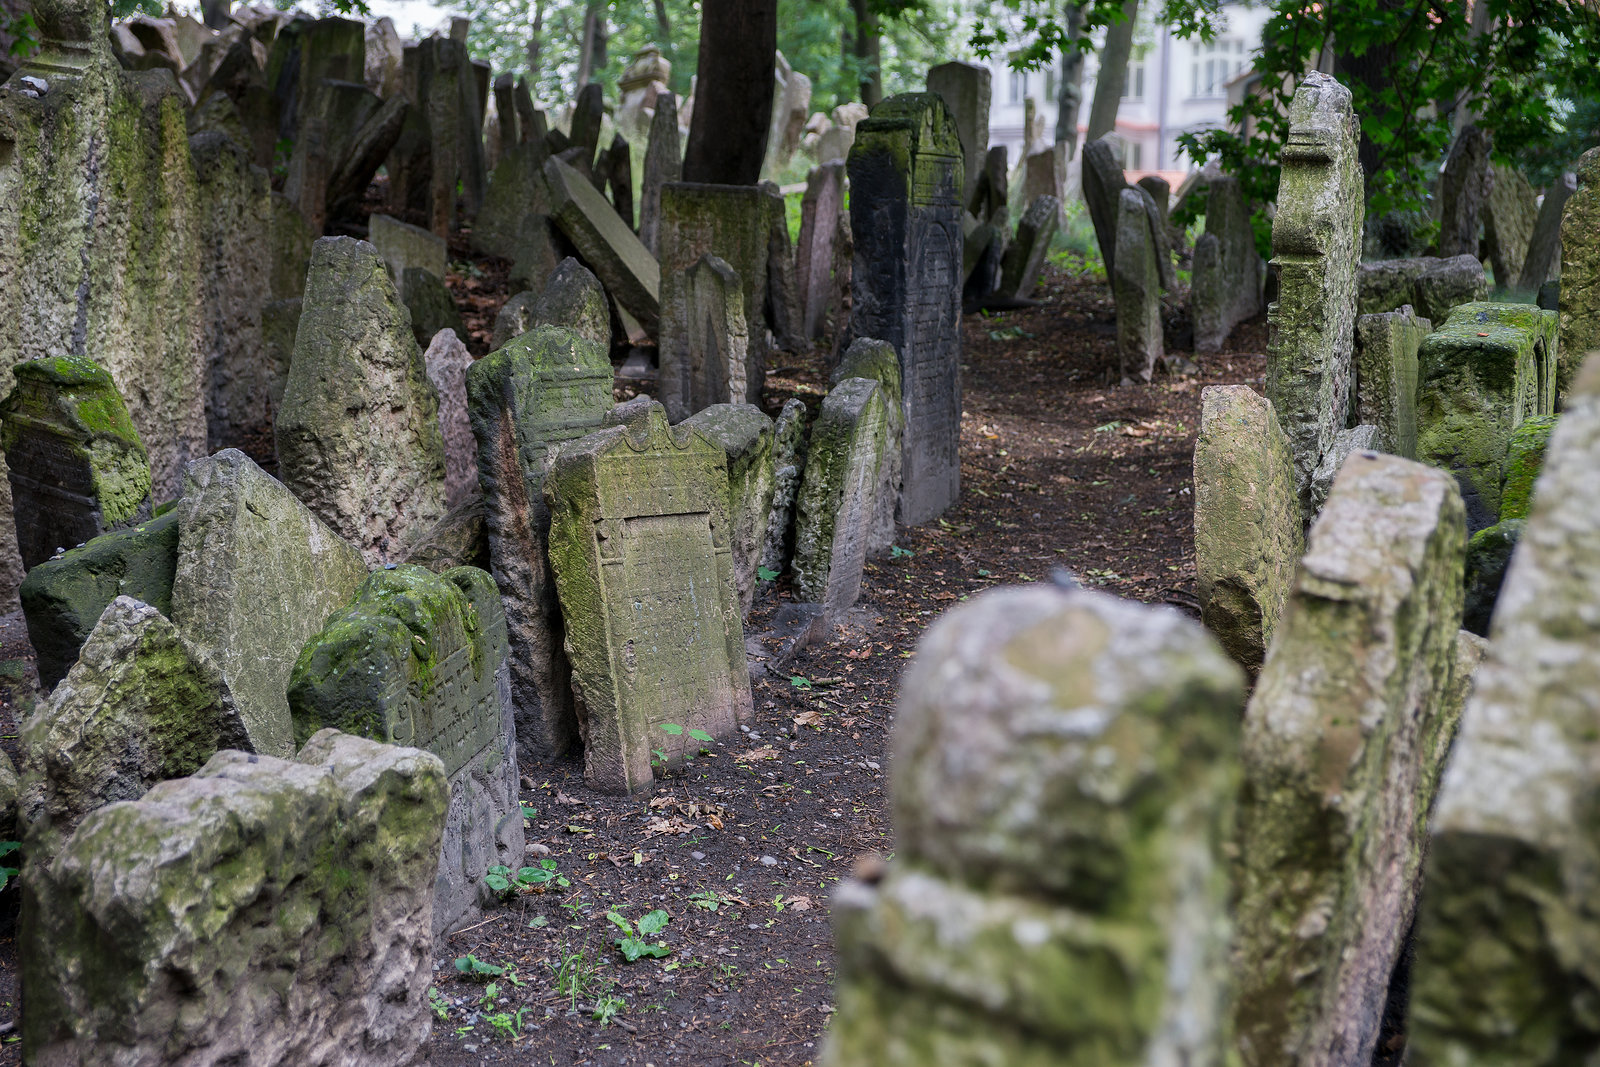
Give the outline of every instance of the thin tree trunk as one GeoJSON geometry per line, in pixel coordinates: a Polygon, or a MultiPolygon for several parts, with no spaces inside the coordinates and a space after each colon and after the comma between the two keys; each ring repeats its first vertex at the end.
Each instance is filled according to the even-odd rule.
{"type": "Polygon", "coordinates": [[[1092,141],[1114,131],[1118,112],[1125,89],[1139,5],[1139,0],[1125,0],[1123,11],[1125,16],[1122,21],[1113,23],[1108,27],[1096,81],[1096,85],[1087,126],[1086,139],[1092,141]]]}
{"type": "Polygon", "coordinates": [[[1074,46],[1080,38],[1083,14],[1081,5],[1071,0],[1063,2],[1063,21],[1069,43],[1062,53],[1059,78],[1058,103],[1058,117],[1055,133],[1055,142],[1066,146],[1066,156],[1070,159],[1076,155],[1078,130],[1077,125],[1080,111],[1084,62],[1083,53],[1074,46]]]}
{"type": "Polygon", "coordinates": [[[526,60],[529,87],[536,95],[539,78],[542,43],[542,32],[545,9],[544,0],[540,0],[535,5],[533,23],[526,47],[526,60]]]}
{"type": "Polygon", "coordinates": [[[870,108],[880,102],[882,98],[881,53],[880,41],[876,16],[870,11],[869,0],[851,0],[855,18],[855,56],[860,74],[860,86],[861,102],[870,108]]]}
{"type": "Polygon", "coordinates": [[[772,114],[777,37],[777,0],[703,0],[695,102],[683,164],[682,180],[717,184],[754,185],[759,181],[772,114]]]}
{"type": "Polygon", "coordinates": [[[674,58],[674,51],[672,41],[672,27],[664,0],[654,0],[653,4],[657,27],[658,45],[664,58],[670,63],[674,58]]]}
{"type": "Polygon", "coordinates": [[[579,91],[590,82],[592,70],[591,64],[596,25],[596,13],[592,4],[585,10],[580,46],[576,81],[579,91]]]}

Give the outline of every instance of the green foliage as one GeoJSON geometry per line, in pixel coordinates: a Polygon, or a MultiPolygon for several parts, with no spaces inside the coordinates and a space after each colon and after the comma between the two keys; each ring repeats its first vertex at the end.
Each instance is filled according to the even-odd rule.
{"type": "Polygon", "coordinates": [[[579,998],[592,993],[598,1000],[608,994],[615,982],[598,974],[597,961],[592,957],[587,942],[574,949],[569,945],[563,946],[557,963],[553,965],[554,981],[558,994],[567,997],[572,1008],[576,1008],[579,998]]]}
{"type": "MultiPolygon", "coordinates": [[[[0,891],[4,890],[19,873],[19,868],[10,866],[0,866],[0,891]]],[[[0,857],[9,856],[19,851],[21,847],[20,841],[0,841],[0,857]]]]}
{"type": "MultiPolygon", "coordinates": [[[[1069,48],[1085,53],[1093,50],[1092,31],[1126,20],[1123,0],[1083,0],[1082,21],[1077,38],[1070,37],[1057,12],[1062,5],[1053,0],[976,0],[971,45],[979,56],[987,58],[998,52],[1009,52],[1008,65],[1015,70],[1039,70],[1051,65],[1069,48]]],[[[1166,0],[1156,21],[1169,26],[1179,38],[1197,37],[1210,41],[1215,35],[1222,0],[1166,0]]]]}
{"type": "Polygon", "coordinates": [[[440,993],[436,987],[430,986],[428,990],[428,1003],[435,1016],[442,1021],[447,1020],[450,1010],[450,1001],[440,993]]]}
{"type": "Polygon", "coordinates": [[[506,974],[506,967],[480,961],[474,954],[469,955],[454,959],[454,964],[456,971],[468,980],[486,982],[506,974]]]}
{"type": "Polygon", "coordinates": [[[551,884],[564,888],[570,885],[569,880],[558,872],[557,860],[547,858],[540,861],[539,867],[525,866],[513,872],[508,866],[499,865],[489,868],[484,878],[484,884],[500,895],[503,901],[525,892],[544,892],[551,884]]]}
{"type": "Polygon", "coordinates": [[[664,909],[656,909],[641,917],[635,925],[615,910],[607,912],[607,919],[622,931],[622,936],[614,940],[627,962],[634,962],[643,957],[662,958],[670,954],[670,950],[664,941],[648,942],[645,938],[661,932],[671,919],[664,909]]]}

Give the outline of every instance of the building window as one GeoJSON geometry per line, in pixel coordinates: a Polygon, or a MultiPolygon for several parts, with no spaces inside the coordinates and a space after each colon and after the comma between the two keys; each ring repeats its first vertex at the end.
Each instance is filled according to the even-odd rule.
{"type": "Polygon", "coordinates": [[[1196,98],[1217,98],[1226,96],[1226,82],[1245,70],[1245,47],[1243,39],[1220,39],[1210,42],[1198,42],[1192,45],[1191,78],[1191,95],[1196,98]]]}
{"type": "Polygon", "coordinates": [[[1134,170],[1142,170],[1142,145],[1137,142],[1128,142],[1125,146],[1125,169],[1134,170]]]}
{"type": "Polygon", "coordinates": [[[1122,100],[1134,102],[1143,101],[1144,95],[1145,63],[1141,60],[1129,60],[1122,100]]]}

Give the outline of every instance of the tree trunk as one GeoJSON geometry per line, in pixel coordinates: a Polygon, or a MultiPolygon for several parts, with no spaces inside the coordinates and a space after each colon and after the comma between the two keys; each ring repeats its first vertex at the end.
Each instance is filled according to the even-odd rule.
{"type": "Polygon", "coordinates": [[[544,0],[540,0],[535,5],[533,23],[526,47],[526,62],[528,74],[528,84],[532,92],[537,96],[540,69],[542,42],[542,32],[545,9],[544,0]]]}
{"type": "Polygon", "coordinates": [[[658,45],[664,58],[670,63],[674,60],[674,52],[672,42],[672,27],[664,0],[654,0],[653,5],[657,28],[658,45]]]}
{"type": "Polygon", "coordinates": [[[591,63],[596,25],[596,13],[592,4],[585,11],[582,27],[576,80],[579,91],[590,82],[592,73],[591,63]]]}
{"type": "Polygon", "coordinates": [[[855,56],[860,74],[860,86],[861,102],[870,108],[882,100],[881,50],[877,19],[870,9],[870,0],[851,0],[855,18],[855,56]]]}
{"type": "Polygon", "coordinates": [[[1086,135],[1086,140],[1095,140],[1115,130],[1117,112],[1125,90],[1128,64],[1131,54],[1139,4],[1139,0],[1125,0],[1123,11],[1126,18],[1109,26],[1102,52],[1086,135]]]}
{"type": "MultiPolygon", "coordinates": [[[[1334,39],[1334,76],[1346,87],[1358,82],[1365,90],[1364,119],[1380,120],[1387,112],[1381,103],[1384,91],[1392,86],[1401,60],[1396,47],[1389,43],[1372,44],[1360,56],[1344,53],[1334,39]]],[[[1363,170],[1364,182],[1369,189],[1373,177],[1384,164],[1384,150],[1367,135],[1368,124],[1363,121],[1358,144],[1358,157],[1363,170]]],[[[1379,7],[1393,13],[1410,5],[1410,0],[1379,0],[1379,7]]],[[[1356,93],[1360,108],[1363,93],[1356,93]]],[[[1420,7],[1427,0],[1416,0],[1420,7]]],[[[1395,161],[1401,165],[1408,161],[1395,161]]]]}
{"type": "Polygon", "coordinates": [[[683,163],[682,180],[718,184],[755,185],[759,180],[772,115],[777,37],[777,0],[703,0],[695,104],[683,163]]]}
{"type": "Polygon", "coordinates": [[[1084,60],[1083,53],[1074,47],[1081,36],[1082,6],[1072,0],[1063,2],[1063,21],[1069,44],[1064,50],[1061,59],[1058,96],[1058,117],[1055,133],[1055,142],[1066,146],[1066,156],[1069,160],[1075,156],[1077,145],[1077,126],[1081,103],[1084,60]]]}

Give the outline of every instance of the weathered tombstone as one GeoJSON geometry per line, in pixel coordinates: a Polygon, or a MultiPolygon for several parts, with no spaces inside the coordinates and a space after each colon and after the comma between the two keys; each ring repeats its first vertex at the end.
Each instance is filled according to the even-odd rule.
{"type": "Polygon", "coordinates": [[[834,292],[831,273],[837,221],[843,210],[845,166],[841,160],[822,163],[810,171],[801,207],[801,225],[796,248],[796,270],[802,334],[808,340],[822,337],[834,292]]]}
{"type": "Polygon", "coordinates": [[[1396,457],[1357,452],[1347,460],[1309,537],[1308,548],[1245,715],[1234,953],[1235,1041],[1247,1066],[1371,1062],[1393,971],[1414,913],[1430,809],[1462,708],[1448,701],[1461,613],[1465,524],[1460,495],[1448,474],[1396,457]]]}
{"type": "Polygon", "coordinates": [[[47,864],[88,814],[116,801],[138,800],[156,783],[194,773],[221,748],[251,749],[248,735],[221,673],[153,606],[119,595],[106,607],[65,679],[24,725],[20,809],[30,863],[47,864]]]}
{"type": "Polygon", "coordinates": [[[1205,232],[1195,244],[1192,267],[1191,310],[1196,352],[1219,352],[1236,325],[1257,316],[1262,310],[1263,265],[1256,247],[1254,233],[1237,178],[1220,174],[1209,176],[1205,232]]]}
{"type": "Polygon", "coordinates": [[[773,449],[774,488],[769,520],[760,551],[758,570],[779,576],[787,569],[793,550],[793,513],[801,483],[805,457],[806,409],[804,402],[795,397],[785,402],[775,425],[773,449]]]}
{"type": "Polygon", "coordinates": [[[435,573],[443,573],[456,567],[471,566],[487,572],[492,568],[489,552],[486,521],[488,509],[485,498],[480,494],[475,494],[464,503],[453,509],[415,544],[406,562],[427,568],[435,573]]]}
{"type": "Polygon", "coordinates": [[[630,312],[649,333],[658,330],[662,281],[660,266],[612,207],[587,179],[554,156],[545,162],[545,177],[550,191],[553,218],[604,285],[608,294],[623,308],[630,312]]]}
{"type": "Polygon", "coordinates": [[[365,28],[364,81],[368,88],[384,100],[393,97],[403,92],[403,45],[392,18],[385,16],[368,23],[365,28]]]}
{"type": "Polygon", "coordinates": [[[1269,341],[1266,394],[1292,446],[1298,490],[1304,503],[1315,465],[1345,425],[1349,409],[1356,308],[1356,269],[1360,253],[1364,204],[1350,91],[1330,77],[1314,70],[1297,87],[1289,113],[1290,133],[1282,152],[1277,214],[1273,223],[1273,262],[1279,273],[1278,298],[1269,309],[1269,341]]]}
{"type": "Polygon", "coordinates": [[[1420,316],[1434,322],[1443,322],[1454,307],[1460,304],[1487,299],[1489,287],[1481,262],[1471,255],[1463,254],[1450,258],[1422,257],[1361,263],[1358,269],[1357,314],[1372,314],[1393,311],[1407,304],[1412,305],[1420,316]]]}
{"type": "Polygon", "coordinates": [[[1558,176],[1545,192],[1532,232],[1517,287],[1521,291],[1536,292],[1559,273],[1562,220],[1566,202],[1577,188],[1577,176],[1570,171],[1558,176]]]}
{"type": "Polygon", "coordinates": [[[876,514],[879,472],[894,441],[890,438],[886,397],[878,381],[847,377],[831,389],[812,428],[805,471],[796,506],[793,570],[800,598],[819,605],[830,622],[841,617],[859,598],[868,537],[876,514]]]}
{"type": "Polygon", "coordinates": [[[395,289],[410,317],[411,332],[417,344],[425,347],[440,330],[449,329],[459,334],[466,332],[463,319],[451,293],[444,281],[429,271],[416,267],[408,267],[400,277],[395,289]]]}
{"type": "Polygon", "coordinates": [[[1534,190],[1519,170],[1499,164],[1490,164],[1490,191],[1483,206],[1484,238],[1497,289],[1516,289],[1525,262],[1538,211],[1534,190]]]}
{"type": "Polygon", "coordinates": [[[900,495],[903,454],[901,443],[904,432],[902,397],[903,385],[898,357],[890,344],[870,338],[856,338],[843,354],[830,376],[830,386],[837,385],[847,378],[863,378],[878,382],[884,403],[886,416],[885,437],[887,446],[877,465],[877,485],[874,491],[874,509],[865,537],[867,555],[874,556],[889,552],[896,538],[896,503],[900,495]]]}
{"type": "Polygon", "coordinates": [[[1375,425],[1379,432],[1378,450],[1404,458],[1417,458],[1417,417],[1418,351],[1433,327],[1429,319],[1417,317],[1408,304],[1398,310],[1379,314],[1363,314],[1357,318],[1355,334],[1356,357],[1355,408],[1358,423],[1375,425]]]}
{"type": "Polygon", "coordinates": [[[1463,580],[1464,596],[1462,620],[1462,629],[1483,637],[1488,637],[1494,609],[1499,597],[1509,565],[1526,526],[1526,518],[1507,518],[1472,535],[1467,544],[1463,580]]]}
{"type": "Polygon", "coordinates": [[[1364,423],[1338,431],[1328,450],[1323,453],[1313,474],[1308,491],[1309,513],[1314,517],[1320,512],[1334,485],[1337,475],[1353,453],[1378,453],[1381,449],[1381,432],[1377,426],[1364,423]]]}
{"type": "MultiPolygon", "coordinates": [[[[375,213],[369,219],[369,242],[383,259],[391,278],[399,286],[407,269],[420,267],[442,281],[447,270],[447,246],[444,240],[428,230],[408,224],[387,215],[375,213]]],[[[308,248],[306,257],[308,262],[310,257],[308,248]]]]}
{"type": "Polygon", "coordinates": [[[712,404],[744,403],[749,391],[746,387],[747,355],[750,342],[740,275],[719,257],[707,253],[692,265],[676,287],[670,308],[681,312],[685,331],[678,337],[676,313],[668,316],[673,344],[661,347],[660,356],[659,394],[670,418],[681,420],[712,404]]]}
{"type": "Polygon", "coordinates": [[[1475,125],[1467,125],[1458,135],[1440,175],[1440,231],[1437,244],[1442,258],[1464,254],[1477,255],[1479,245],[1480,215],[1486,206],[1494,180],[1490,159],[1492,139],[1488,132],[1475,125]]]}
{"type": "Polygon", "coordinates": [[[1241,675],[1198,625],[1171,609],[1146,607],[1099,593],[1034,585],[982,594],[930,626],[906,679],[891,744],[895,857],[882,881],[844,880],[835,891],[832,911],[839,956],[837,1006],[819,1062],[826,1067],[921,1067],[928,1064],[1217,1064],[1225,1061],[1229,978],[1227,864],[1237,773],[1241,675]]]}
{"type": "Polygon", "coordinates": [[[270,266],[268,285],[273,302],[303,297],[305,281],[316,236],[292,203],[280,193],[272,193],[270,205],[270,266]]]}
{"type": "Polygon", "coordinates": [[[1164,358],[1160,272],[1157,260],[1157,243],[1140,189],[1124,188],[1120,194],[1117,224],[1115,266],[1112,272],[1112,289],[1116,306],[1118,355],[1123,384],[1151,381],[1156,363],[1164,358]]]}
{"type": "Polygon", "coordinates": [[[632,169],[630,144],[619,132],[614,136],[606,157],[604,172],[605,186],[615,210],[629,229],[634,231],[636,224],[632,194],[632,169]]]}
{"type": "Polygon", "coordinates": [[[1559,419],[1554,413],[1527,417],[1511,434],[1508,446],[1505,478],[1501,494],[1499,520],[1526,519],[1531,515],[1535,485],[1543,467],[1550,440],[1559,419]]]}
{"type": "Polygon", "coordinates": [[[1419,351],[1419,379],[1417,391],[1417,459],[1456,474],[1465,503],[1470,533],[1498,522],[1510,436],[1526,417],[1554,412],[1555,382],[1556,315],[1524,304],[1469,303],[1457,307],[1443,324],[1423,341],[1419,351]]]}
{"type": "Polygon", "coordinates": [[[926,91],[938,94],[944,101],[955,123],[965,163],[965,178],[962,190],[962,203],[969,202],[983,169],[984,154],[989,150],[989,127],[992,71],[986,66],[958,61],[952,61],[929,68],[926,77],[926,91]]]}
{"type": "Polygon", "coordinates": [[[31,1063],[257,1062],[392,1067],[413,1063],[430,1030],[433,876],[448,799],[443,767],[432,755],[326,731],[292,761],[231,751],[219,752],[194,776],[160,783],[138,800],[110,805],[87,818],[50,864],[31,869],[23,893],[22,980],[29,1007],[22,1042],[31,1063]]]}
{"type": "Polygon", "coordinates": [[[255,752],[282,756],[293,752],[292,732],[285,692],[295,657],[328,615],[345,604],[367,573],[359,554],[289,492],[237,450],[229,449],[190,465],[178,507],[179,543],[172,593],[172,619],[183,634],[220,669],[236,701],[255,752]]]}
{"type": "Polygon", "coordinates": [[[1575,168],[1579,188],[1565,203],[1561,226],[1560,343],[1557,391],[1564,393],[1586,353],[1600,348],[1600,146],[1586,151],[1575,168]]]}
{"type": "Polygon", "coordinates": [[[742,617],[748,615],[758,583],[758,566],[771,515],[775,488],[775,470],[773,461],[774,421],[756,406],[742,403],[725,403],[703,408],[681,424],[693,428],[723,449],[728,473],[728,513],[731,525],[732,570],[742,617]]]}
{"type": "Polygon", "coordinates": [[[1127,185],[1119,151],[1121,140],[1112,134],[1086,143],[1082,150],[1081,177],[1083,197],[1088,210],[1108,277],[1112,276],[1115,259],[1115,249],[1121,192],[1127,185]]]}
{"type": "Polygon", "coordinates": [[[490,347],[492,352],[512,339],[540,325],[561,326],[596,344],[608,349],[611,341],[611,327],[605,291],[593,274],[575,259],[569,257],[561,262],[550,275],[541,291],[518,294],[506,303],[497,316],[490,347]]]}
{"type": "Polygon", "coordinates": [[[549,555],[559,592],[585,749],[585,780],[592,788],[623,794],[651,788],[653,750],[660,750],[667,765],[678,763],[698,746],[691,730],[727,738],[751,713],[751,695],[737,596],[733,582],[726,465],[722,450],[692,430],[673,431],[659,403],[635,405],[631,419],[561,447],[543,484],[550,511],[549,555]]]}
{"type": "Polygon", "coordinates": [[[935,94],[903,94],[883,101],[859,128],[849,159],[851,229],[855,247],[850,328],[853,336],[875,338],[893,345],[901,362],[905,427],[902,491],[897,516],[904,525],[918,525],[938,517],[959,495],[961,251],[962,245],[960,189],[964,187],[959,138],[949,111],[935,94]]]}
{"type": "Polygon", "coordinates": [[[1169,181],[1157,174],[1150,174],[1139,178],[1135,184],[1150,194],[1157,208],[1158,215],[1163,222],[1168,218],[1171,195],[1171,187],[1169,181]]]}
{"type": "MultiPolygon", "coordinates": [[[[809,341],[800,335],[800,303],[795,272],[795,251],[789,229],[785,196],[774,182],[768,181],[759,185],[765,199],[768,242],[766,292],[763,308],[764,316],[777,348],[788,352],[803,352],[810,349],[809,341]]],[[[764,359],[760,367],[764,384],[765,364],[764,359]]]]}
{"type": "Polygon", "coordinates": [[[1066,194],[1066,165],[1065,144],[1049,143],[1025,156],[1023,163],[1022,199],[1030,204],[1042,196],[1054,197],[1059,204],[1064,202],[1066,194]]]}
{"type": "Polygon", "coordinates": [[[33,360],[11,368],[16,385],[0,405],[0,448],[7,458],[10,494],[15,510],[15,536],[23,566],[30,569],[58,553],[106,532],[144,522],[151,514],[151,472],[148,454],[108,371],[85,357],[65,356],[33,360]]]}
{"type": "Polygon", "coordinates": [[[1026,300],[1031,296],[1038,281],[1043,264],[1059,225],[1061,211],[1059,202],[1052,196],[1041,196],[1034,199],[1017,224],[1016,239],[1006,247],[1001,262],[1000,291],[1013,300],[1026,300]]]}
{"type": "Polygon", "coordinates": [[[1600,553],[1600,495],[1594,473],[1600,450],[1600,368],[1592,361],[1579,373],[1553,437],[1530,517],[1499,597],[1488,654],[1477,674],[1434,811],[1415,937],[1407,1031],[1407,1061],[1425,1067],[1464,1063],[1553,1064],[1579,1062],[1600,1044],[1600,1027],[1587,1007],[1597,987],[1584,946],[1597,935],[1591,904],[1600,843],[1589,813],[1595,791],[1596,719],[1600,714],[1600,652],[1591,618],[1600,593],[1593,561],[1600,553]]]}
{"type": "Polygon", "coordinates": [[[1195,562],[1202,620],[1229,654],[1253,675],[1259,670],[1270,645],[1304,547],[1303,518],[1294,485],[1292,454],[1269,401],[1246,386],[1210,386],[1202,391],[1202,418],[1194,454],[1195,562]]]}
{"type": "Polygon", "coordinates": [[[676,96],[669,92],[662,92],[655,97],[655,110],[650,123],[648,142],[643,161],[639,225],[639,237],[649,252],[659,258],[660,252],[658,239],[660,219],[661,190],[665,184],[681,180],[682,162],[676,96]]]}
{"type": "Polygon", "coordinates": [[[445,454],[438,421],[438,398],[411,330],[410,318],[373,246],[349,237],[319,239],[314,254],[289,377],[277,421],[277,452],[283,481],[303,502],[361,551],[370,566],[402,560],[410,539],[435,523],[445,512],[445,454]]]}
{"type": "Polygon", "coordinates": [[[604,110],[604,90],[599,83],[591,81],[580,89],[573,106],[569,138],[571,145],[583,149],[585,159],[592,161],[598,149],[604,110]]]}
{"type": "Polygon", "coordinates": [[[287,691],[297,742],[304,743],[323,728],[426,750],[442,760],[451,792],[435,890],[433,928],[436,938],[476,918],[493,896],[481,881],[493,866],[521,867],[525,849],[508,670],[505,616],[492,577],[476,568],[462,567],[437,575],[419,566],[405,566],[371,573],[348,606],[331,616],[299,654],[287,691]]]}
{"type": "Polygon", "coordinates": [[[547,556],[549,519],[542,488],[552,448],[596,430],[613,403],[611,366],[604,348],[568,329],[546,326],[524,333],[472,365],[467,376],[469,408],[478,445],[479,478],[487,506],[487,523],[492,571],[504,599],[510,646],[510,672],[520,760],[563,756],[577,740],[578,727],[573,708],[569,668],[563,648],[563,624],[547,556]]]}
{"type": "Polygon", "coordinates": [[[431,132],[430,230],[444,238],[457,218],[457,196],[458,182],[466,217],[475,217],[482,205],[487,181],[481,134],[482,110],[476,75],[463,42],[435,35],[421,41],[418,49],[417,100],[431,132]]]}
{"type": "Polygon", "coordinates": [[[170,617],[178,544],[177,513],[173,511],[134,527],[105,534],[29,570],[20,588],[20,599],[41,682],[47,691],[64,678],[107,606],[119,596],[131,597],[170,617]]]}
{"type": "Polygon", "coordinates": [[[470,353],[452,329],[444,329],[435,334],[424,356],[427,375],[438,395],[438,419],[445,457],[445,495],[447,507],[454,508],[465,502],[478,488],[477,444],[472,432],[467,403],[466,374],[473,361],[470,353]]]}

